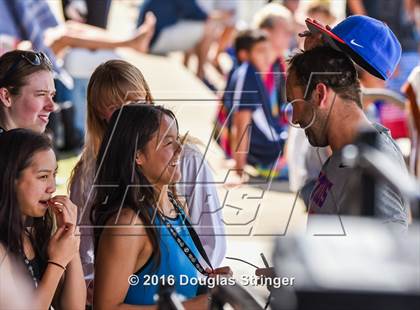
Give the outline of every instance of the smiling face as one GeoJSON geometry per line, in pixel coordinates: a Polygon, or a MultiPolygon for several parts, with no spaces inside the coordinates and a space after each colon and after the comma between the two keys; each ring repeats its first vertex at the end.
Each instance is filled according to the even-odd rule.
{"type": "Polygon", "coordinates": [[[32,158],[29,166],[22,171],[17,181],[16,191],[18,203],[21,211],[24,216],[35,217],[43,217],[48,207],[48,201],[56,190],[55,177],[57,166],[55,154],[52,149],[45,150],[36,152],[32,158]]]}
{"type": "Polygon", "coordinates": [[[163,114],[159,128],[153,136],[151,140],[147,143],[144,151],[139,154],[136,160],[139,165],[141,170],[150,183],[160,189],[164,186],[177,181],[181,178],[181,173],[179,164],[181,149],[178,130],[176,123],[172,118],[167,115],[163,114]]]}
{"type": "Polygon", "coordinates": [[[7,108],[7,122],[15,128],[24,128],[33,130],[40,133],[44,132],[49,119],[49,115],[54,109],[54,105],[53,98],[55,94],[55,88],[52,73],[43,69],[30,75],[26,79],[26,83],[20,90],[19,94],[13,97],[12,95],[10,107],[7,108]]]}

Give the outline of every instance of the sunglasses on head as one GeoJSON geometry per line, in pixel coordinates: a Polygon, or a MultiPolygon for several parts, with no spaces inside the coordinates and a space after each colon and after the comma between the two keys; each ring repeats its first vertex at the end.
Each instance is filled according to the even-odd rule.
{"type": "Polygon", "coordinates": [[[22,60],[23,59],[33,66],[39,66],[43,63],[45,63],[50,66],[52,66],[52,64],[50,60],[46,54],[42,52],[26,52],[18,55],[18,57],[9,69],[8,69],[0,83],[1,86],[5,85],[4,81],[7,81],[11,74],[15,71],[22,60]]]}

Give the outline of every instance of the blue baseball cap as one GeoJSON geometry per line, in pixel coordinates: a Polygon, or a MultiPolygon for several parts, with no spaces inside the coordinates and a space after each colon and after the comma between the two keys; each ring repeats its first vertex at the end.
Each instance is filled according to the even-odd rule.
{"type": "Polygon", "coordinates": [[[311,33],[321,33],[324,40],[334,49],[344,52],[350,56],[354,62],[373,75],[386,81],[392,75],[400,60],[401,56],[401,45],[392,30],[383,22],[367,16],[359,15],[354,15],[345,19],[330,30],[316,21],[310,19],[306,19],[306,24],[311,33]]]}

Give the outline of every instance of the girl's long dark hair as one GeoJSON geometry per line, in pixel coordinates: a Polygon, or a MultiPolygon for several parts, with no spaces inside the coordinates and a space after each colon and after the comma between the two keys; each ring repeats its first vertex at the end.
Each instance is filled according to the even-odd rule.
{"type": "Polygon", "coordinates": [[[53,224],[51,215],[47,212],[43,218],[33,218],[27,219],[27,222],[23,223],[23,219],[17,199],[16,181],[20,178],[22,171],[30,165],[33,157],[37,152],[52,149],[52,145],[50,139],[45,135],[41,134],[25,129],[14,129],[0,134],[0,237],[0,241],[5,247],[7,252],[23,257],[23,250],[22,237],[25,232],[25,226],[31,229],[25,233],[28,233],[36,255],[41,263],[41,274],[43,273],[47,260],[47,250],[48,242],[51,236],[53,224]]]}
{"type": "Polygon", "coordinates": [[[156,194],[153,187],[141,171],[135,162],[136,154],[144,150],[147,144],[159,129],[160,123],[165,114],[177,122],[173,112],[162,107],[148,104],[130,104],[116,110],[113,114],[98,153],[97,168],[94,184],[96,192],[91,211],[91,221],[94,225],[95,249],[96,254],[100,236],[104,227],[110,218],[118,213],[121,208],[130,208],[136,213],[146,227],[146,233],[153,246],[153,260],[156,268],[160,261],[159,238],[159,231],[153,224],[153,219],[155,215],[156,199],[156,194]]]}

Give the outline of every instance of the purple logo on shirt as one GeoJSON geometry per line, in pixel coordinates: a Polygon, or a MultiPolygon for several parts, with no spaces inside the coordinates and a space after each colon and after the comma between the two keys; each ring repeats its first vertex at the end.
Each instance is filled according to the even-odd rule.
{"type": "Polygon", "coordinates": [[[314,189],[311,194],[310,199],[311,201],[310,206],[314,205],[314,204],[320,208],[322,208],[322,207],[333,184],[330,182],[324,172],[321,172],[319,176],[316,184],[314,189]]]}

